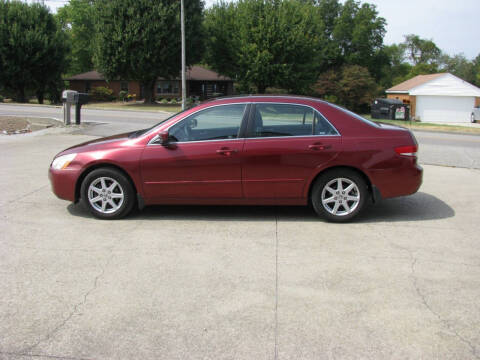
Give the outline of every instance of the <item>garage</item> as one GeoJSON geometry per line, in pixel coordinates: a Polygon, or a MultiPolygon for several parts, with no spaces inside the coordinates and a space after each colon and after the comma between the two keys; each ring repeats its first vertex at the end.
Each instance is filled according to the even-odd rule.
{"type": "Polygon", "coordinates": [[[424,96],[417,96],[416,103],[416,116],[420,121],[425,122],[469,122],[470,120],[471,113],[475,103],[475,97],[443,96],[424,96]]]}
{"type": "Polygon", "coordinates": [[[480,105],[480,88],[473,85],[456,76],[449,73],[440,73],[436,74],[420,75],[403,82],[387,90],[387,98],[400,100],[404,103],[410,106],[410,112],[411,118],[421,122],[444,123],[466,123],[471,121],[471,115],[474,107],[480,105]]]}

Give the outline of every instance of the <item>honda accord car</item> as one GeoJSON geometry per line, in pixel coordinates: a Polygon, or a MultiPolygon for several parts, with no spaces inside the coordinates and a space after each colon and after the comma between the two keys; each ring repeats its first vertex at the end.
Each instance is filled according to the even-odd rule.
{"type": "Polygon", "coordinates": [[[93,215],[102,219],[116,219],[128,215],[134,207],[142,208],[152,204],[255,205],[311,205],[317,214],[330,221],[341,222],[348,221],[358,215],[368,202],[412,194],[418,190],[422,181],[422,169],[417,163],[417,141],[408,129],[395,126],[374,123],[340,107],[318,99],[292,96],[243,96],[230,98],[215,99],[174,115],[151,128],[90,141],[62,151],[54,159],[48,172],[53,191],[59,198],[75,202],[82,201],[93,215]]]}

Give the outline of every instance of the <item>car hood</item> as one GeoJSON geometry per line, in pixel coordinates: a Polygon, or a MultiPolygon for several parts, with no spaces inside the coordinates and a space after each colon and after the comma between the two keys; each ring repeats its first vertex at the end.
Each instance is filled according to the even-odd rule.
{"type": "Polygon", "coordinates": [[[124,133],[92,140],[73,146],[64,150],[56,156],[63,155],[70,153],[86,151],[90,151],[100,149],[107,147],[115,147],[115,145],[131,139],[129,139],[129,135],[133,132],[127,132],[129,133],[124,133]]]}

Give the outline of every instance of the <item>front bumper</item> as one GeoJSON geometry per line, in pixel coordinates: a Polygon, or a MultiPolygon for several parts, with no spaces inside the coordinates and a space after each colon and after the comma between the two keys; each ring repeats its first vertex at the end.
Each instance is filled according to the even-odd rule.
{"type": "Polygon", "coordinates": [[[58,198],[74,202],[76,201],[75,190],[76,184],[78,177],[79,173],[77,170],[71,169],[55,170],[50,167],[48,175],[50,180],[51,186],[53,192],[58,198]]]}

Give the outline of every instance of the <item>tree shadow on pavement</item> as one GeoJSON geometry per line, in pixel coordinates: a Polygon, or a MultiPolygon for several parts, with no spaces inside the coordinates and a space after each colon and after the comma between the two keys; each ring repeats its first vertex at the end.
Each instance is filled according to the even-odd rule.
{"type": "MultiPolygon", "coordinates": [[[[147,206],[143,211],[136,211],[125,219],[130,221],[141,220],[161,220],[224,221],[270,221],[277,217],[279,221],[312,222],[325,221],[317,216],[311,206],[189,206],[185,205],[179,206],[157,206],[147,206]]],[[[448,204],[434,196],[423,192],[420,192],[410,196],[384,200],[376,204],[368,204],[362,214],[353,221],[353,223],[369,223],[384,222],[437,220],[453,217],[456,213],[448,204]]],[[[94,217],[80,204],[70,204],[67,208],[71,215],[90,218],[94,217]]]]}

